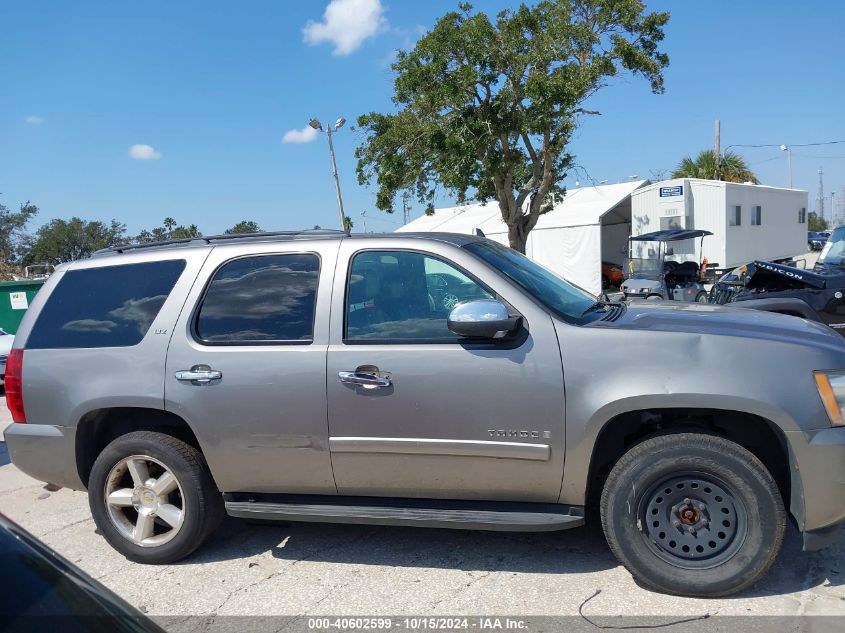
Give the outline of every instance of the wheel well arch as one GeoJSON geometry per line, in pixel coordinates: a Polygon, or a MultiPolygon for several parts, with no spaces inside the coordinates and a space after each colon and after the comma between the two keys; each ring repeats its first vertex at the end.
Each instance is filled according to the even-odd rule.
{"type": "Polygon", "coordinates": [[[738,411],[709,408],[651,408],[622,413],[608,420],[601,429],[596,437],[588,470],[586,500],[588,507],[596,510],[607,475],[622,455],[635,445],[656,435],[684,432],[697,432],[716,435],[735,442],[756,456],[767,469],[775,481],[785,504],[789,504],[791,491],[788,444],[782,430],[769,420],[758,415],[738,411]]]}
{"type": "Polygon", "coordinates": [[[195,434],[189,425],[182,417],[165,410],[140,407],[114,407],[94,410],[87,413],[79,421],[76,428],[75,451],[77,470],[81,481],[87,487],[91,470],[97,457],[108,444],[116,438],[132,431],[145,430],[160,432],[180,439],[201,451],[201,447],[195,434]]]}

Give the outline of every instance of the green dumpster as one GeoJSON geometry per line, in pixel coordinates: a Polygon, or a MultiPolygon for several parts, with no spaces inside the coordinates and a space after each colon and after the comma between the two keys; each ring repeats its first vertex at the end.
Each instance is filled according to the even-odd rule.
{"type": "Polygon", "coordinates": [[[21,281],[14,281],[0,282],[0,328],[11,334],[15,334],[21,321],[33,298],[44,283],[44,280],[25,280],[21,281]]]}

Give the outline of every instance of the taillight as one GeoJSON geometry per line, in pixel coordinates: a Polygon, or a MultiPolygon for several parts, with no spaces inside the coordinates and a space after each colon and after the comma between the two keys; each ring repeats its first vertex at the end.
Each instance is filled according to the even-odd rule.
{"type": "Polygon", "coordinates": [[[22,372],[24,349],[12,349],[9,354],[6,365],[5,382],[5,387],[7,407],[11,413],[13,421],[17,423],[25,423],[26,421],[22,391],[22,372]]]}

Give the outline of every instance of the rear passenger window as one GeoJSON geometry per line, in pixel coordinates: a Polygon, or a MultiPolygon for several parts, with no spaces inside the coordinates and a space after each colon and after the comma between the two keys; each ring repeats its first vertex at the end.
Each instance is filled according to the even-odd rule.
{"type": "Polygon", "coordinates": [[[92,268],[66,272],[50,295],[35,324],[26,344],[27,349],[125,347],[137,345],[146,334],[185,267],[185,260],[163,261],[92,268]]]}
{"type": "Polygon", "coordinates": [[[228,262],[216,272],[207,290],[196,319],[196,337],[206,344],[259,344],[277,342],[310,342],[313,338],[313,328],[319,272],[319,258],[313,254],[285,254],[245,257],[228,262]]]}

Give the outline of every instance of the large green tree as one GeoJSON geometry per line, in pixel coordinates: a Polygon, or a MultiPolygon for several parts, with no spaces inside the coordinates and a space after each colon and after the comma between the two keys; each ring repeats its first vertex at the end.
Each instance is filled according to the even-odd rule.
{"type": "Polygon", "coordinates": [[[106,223],[99,221],[86,221],[74,216],[71,220],[53,219],[39,228],[31,239],[24,257],[24,263],[43,263],[58,264],[86,257],[97,250],[126,243],[125,232],[125,225],[116,220],[106,223]]]}
{"type": "Polygon", "coordinates": [[[722,154],[717,164],[715,150],[702,150],[694,160],[691,156],[684,157],[672,173],[672,178],[697,178],[718,180],[743,183],[748,182],[759,184],[758,178],[750,169],[742,156],[729,151],[722,154]]]}
{"type": "Polygon", "coordinates": [[[360,183],[377,182],[376,204],[382,211],[393,212],[398,191],[409,190],[430,210],[438,187],[456,196],[459,202],[495,200],[509,231],[510,246],[523,252],[529,232],[563,192],[560,184],[573,160],[567,146],[582,114],[599,114],[585,109],[585,102],[618,74],[628,73],[646,78],[655,94],[663,91],[663,72],[669,58],[657,49],[670,14],[666,12],[646,12],[641,0],[547,0],[501,12],[493,19],[466,4],[443,16],[410,52],[399,52],[395,64],[395,114],[370,113],[357,118],[365,139],[356,152],[360,183]]]}
{"type": "Polygon", "coordinates": [[[242,220],[230,228],[225,231],[225,234],[244,234],[261,232],[261,229],[256,222],[249,220],[242,220]]]}
{"type": "Polygon", "coordinates": [[[808,222],[808,231],[816,231],[814,232],[824,231],[828,230],[828,224],[826,220],[821,217],[817,212],[810,211],[807,218],[808,222]]]}
{"type": "Polygon", "coordinates": [[[22,254],[21,249],[25,248],[28,242],[25,230],[27,223],[38,213],[38,208],[28,201],[19,207],[19,211],[12,211],[0,203],[0,263],[5,263],[9,261],[18,259],[22,254]]]}

